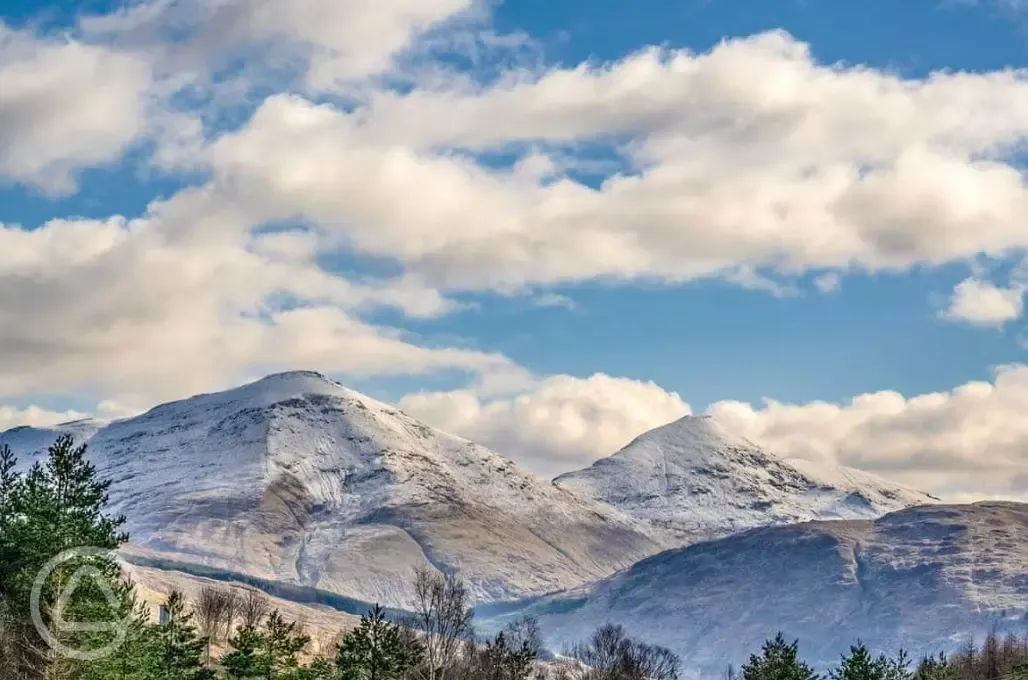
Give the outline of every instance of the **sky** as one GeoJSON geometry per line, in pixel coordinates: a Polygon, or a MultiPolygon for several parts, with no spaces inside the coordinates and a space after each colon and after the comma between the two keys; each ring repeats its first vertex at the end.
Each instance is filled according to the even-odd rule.
{"type": "Polygon", "coordinates": [[[1025,180],[1028,103],[1028,7],[1016,0],[867,0],[859,4],[793,0],[506,0],[268,0],[0,1],[0,427],[46,426],[77,417],[122,418],[161,403],[291,369],[317,370],[437,426],[486,444],[544,475],[559,474],[610,454],[644,431],[689,414],[714,414],[730,428],[785,456],[856,467],[956,500],[1028,497],[1028,190],[1025,180]]]}

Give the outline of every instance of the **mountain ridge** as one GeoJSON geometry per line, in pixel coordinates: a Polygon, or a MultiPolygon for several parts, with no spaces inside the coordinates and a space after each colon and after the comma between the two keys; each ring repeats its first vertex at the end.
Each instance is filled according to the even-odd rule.
{"type": "Polygon", "coordinates": [[[721,537],[756,526],[822,519],[869,518],[905,507],[936,502],[940,499],[857,470],[788,461],[727,430],[717,419],[707,416],[687,416],[639,435],[621,450],[582,469],[557,476],[553,482],[578,493],[607,503],[648,524],[663,541],[679,545],[721,537]]]}
{"type": "MultiPolygon", "coordinates": [[[[501,600],[556,591],[603,577],[665,547],[639,525],[610,506],[578,496],[518,468],[511,460],[467,440],[435,430],[392,407],[344,387],[313,371],[279,373],[240,387],[159,405],[136,417],[114,421],[88,437],[90,457],[101,476],[111,479],[112,510],[130,518],[127,527],[138,547],[176,561],[335,592],[353,598],[395,606],[404,604],[413,568],[426,563],[444,571],[461,571],[475,601],[501,600]]],[[[60,428],[52,428],[30,438],[26,432],[0,435],[31,462],[60,428]]]]}

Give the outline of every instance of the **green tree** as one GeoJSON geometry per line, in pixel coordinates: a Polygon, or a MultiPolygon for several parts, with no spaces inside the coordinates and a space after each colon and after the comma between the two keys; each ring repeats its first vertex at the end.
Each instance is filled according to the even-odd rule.
{"type": "MultiPolygon", "coordinates": [[[[26,475],[16,474],[14,457],[6,446],[0,453],[0,559],[5,567],[0,572],[0,595],[10,632],[16,639],[18,677],[31,679],[43,676],[63,677],[84,664],[54,654],[32,624],[30,606],[34,579],[52,558],[71,548],[97,548],[111,552],[128,538],[118,531],[125,519],[106,514],[109,482],[98,480],[93,466],[86,459],[86,446],[75,446],[71,436],[62,436],[49,448],[46,463],[35,463],[26,475]]],[[[131,590],[119,581],[122,573],[110,554],[78,555],[55,566],[43,584],[38,602],[40,617],[60,643],[83,652],[101,647],[114,640],[115,631],[67,631],[53,625],[57,613],[64,622],[89,623],[120,621],[132,609],[131,590]]]]}
{"type": "Polygon", "coordinates": [[[843,656],[839,666],[831,671],[830,676],[832,680],[908,680],[911,676],[909,669],[909,663],[905,653],[901,651],[895,660],[882,655],[875,658],[863,643],[858,642],[856,646],[852,646],[849,654],[843,656]]]}
{"type": "Polygon", "coordinates": [[[206,647],[206,640],[198,635],[196,627],[193,623],[193,614],[187,610],[181,593],[174,591],[170,595],[166,604],[168,618],[166,622],[157,626],[155,631],[157,676],[163,680],[206,680],[214,677],[214,672],[204,667],[204,658],[206,647]]]}
{"type": "Polygon", "coordinates": [[[784,636],[780,633],[772,640],[768,640],[763,646],[761,656],[752,655],[745,666],[741,670],[741,676],[743,680],[817,680],[818,677],[810,666],[798,659],[798,642],[786,643],[784,636]]]}
{"type": "Polygon", "coordinates": [[[359,625],[344,636],[339,646],[335,663],[343,680],[395,680],[406,678],[409,672],[421,661],[423,654],[421,645],[404,634],[400,626],[386,620],[382,608],[376,604],[372,610],[362,616],[359,625]]]}
{"type": "Polygon", "coordinates": [[[222,657],[221,662],[229,678],[258,678],[267,677],[269,671],[264,665],[264,660],[260,653],[264,641],[262,633],[254,625],[245,625],[238,630],[235,636],[229,639],[229,644],[233,649],[222,657]]]}
{"type": "Polygon", "coordinates": [[[277,611],[273,611],[265,623],[263,630],[251,625],[245,625],[228,641],[233,650],[221,658],[221,663],[230,678],[261,678],[269,680],[292,678],[302,670],[299,661],[299,655],[310,642],[310,638],[299,630],[296,622],[287,622],[277,611]]]}
{"type": "Polygon", "coordinates": [[[941,654],[936,657],[924,657],[919,664],[912,677],[912,680],[957,680],[957,672],[949,663],[945,655],[941,654]]]}

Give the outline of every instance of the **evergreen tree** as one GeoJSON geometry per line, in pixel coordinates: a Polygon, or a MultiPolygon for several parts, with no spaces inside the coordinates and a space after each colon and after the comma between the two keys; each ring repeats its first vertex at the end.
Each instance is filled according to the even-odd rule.
{"type": "Polygon", "coordinates": [[[779,633],[773,640],[768,640],[763,646],[761,656],[752,655],[745,666],[741,670],[741,676],[743,680],[817,680],[818,678],[810,666],[798,659],[798,642],[786,643],[783,635],[779,633]]]}
{"type": "MultiPolygon", "coordinates": [[[[0,599],[4,604],[8,625],[16,639],[18,677],[30,679],[45,675],[59,676],[81,667],[82,663],[55,654],[31,623],[31,595],[35,578],[52,558],[71,548],[96,548],[112,551],[128,538],[118,531],[125,518],[108,516],[105,512],[109,482],[97,480],[94,467],[85,459],[86,446],[76,447],[71,436],[62,436],[49,449],[46,464],[36,463],[24,477],[14,472],[14,457],[6,447],[0,453],[0,555],[5,569],[0,570],[0,599]]],[[[113,629],[69,631],[53,625],[61,595],[60,617],[66,622],[92,623],[120,621],[132,607],[130,590],[120,582],[121,571],[111,556],[91,554],[75,557],[57,565],[44,582],[38,603],[40,616],[58,642],[80,652],[98,649],[113,641],[117,634],[113,629]]]]}
{"type": "Polygon", "coordinates": [[[268,676],[269,671],[264,664],[264,658],[259,654],[264,641],[262,633],[254,625],[245,625],[238,630],[236,636],[229,638],[229,644],[233,649],[222,657],[221,662],[229,678],[262,678],[268,676]]]}
{"type": "Polygon", "coordinates": [[[386,620],[382,609],[378,604],[361,618],[360,624],[344,636],[340,644],[335,664],[344,680],[398,680],[406,677],[411,669],[422,660],[422,650],[420,645],[404,636],[399,626],[386,620]]]}
{"type": "Polygon", "coordinates": [[[164,623],[158,625],[156,631],[156,647],[158,651],[157,664],[158,676],[162,680],[206,680],[214,677],[214,672],[204,667],[204,657],[206,646],[206,640],[198,635],[193,620],[193,613],[186,610],[185,603],[181,593],[173,591],[166,604],[169,619],[164,623]]]}
{"type": "Polygon", "coordinates": [[[957,671],[948,662],[945,655],[940,655],[937,657],[925,657],[919,664],[912,677],[912,680],[957,680],[957,671]]]}
{"type": "Polygon", "coordinates": [[[233,649],[220,660],[229,678],[261,678],[269,680],[292,678],[302,670],[299,663],[299,655],[310,642],[310,638],[298,630],[296,622],[286,622],[278,611],[273,611],[267,619],[263,631],[252,625],[244,625],[229,642],[233,649]]]}
{"type": "Polygon", "coordinates": [[[849,655],[843,656],[839,666],[831,671],[830,676],[832,680],[908,680],[911,676],[908,668],[909,664],[905,653],[901,652],[896,659],[890,659],[884,655],[873,657],[871,653],[863,643],[858,642],[855,646],[852,646],[849,655]]]}
{"type": "Polygon", "coordinates": [[[334,663],[324,658],[315,658],[310,664],[300,667],[290,675],[289,680],[339,680],[340,676],[338,671],[334,663]]]}

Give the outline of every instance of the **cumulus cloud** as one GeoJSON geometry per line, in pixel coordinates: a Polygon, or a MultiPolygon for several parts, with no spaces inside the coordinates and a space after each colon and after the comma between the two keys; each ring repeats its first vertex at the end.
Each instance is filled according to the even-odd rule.
{"type": "Polygon", "coordinates": [[[161,68],[187,72],[202,80],[209,80],[206,70],[220,75],[241,67],[248,77],[276,76],[289,90],[295,76],[296,84],[311,92],[338,92],[362,79],[392,70],[398,56],[413,49],[421,36],[449,20],[481,15],[474,0],[351,0],[342,3],[322,0],[265,0],[257,3],[246,0],[148,0],[128,6],[112,14],[87,17],[81,23],[87,36],[113,42],[125,49],[133,48],[158,55],[161,68]]]}
{"type": "Polygon", "coordinates": [[[1018,284],[1005,288],[999,287],[990,282],[975,278],[967,278],[955,287],[947,308],[941,312],[941,316],[949,321],[961,322],[980,327],[1001,327],[1009,322],[1020,318],[1024,311],[1024,299],[1026,288],[1018,284]]]}
{"type": "Polygon", "coordinates": [[[26,31],[13,30],[0,21],[0,178],[30,184],[51,193],[66,193],[75,189],[74,172],[81,168],[107,164],[117,160],[146,127],[150,71],[145,61],[98,46],[69,40],[40,37],[26,31]]]}
{"type": "Polygon", "coordinates": [[[437,292],[408,279],[351,281],[320,268],[304,232],[265,234],[251,231],[252,217],[240,203],[211,187],[184,191],[169,201],[155,203],[144,217],[131,220],[55,220],[33,231],[0,225],[0,370],[0,394],[85,390],[116,401],[165,399],[230,385],[246,374],[304,366],[347,375],[416,374],[445,370],[461,370],[486,382],[518,376],[520,370],[503,356],[471,349],[423,346],[405,338],[401,330],[362,323],[356,314],[365,307],[394,306],[416,317],[441,313],[450,303],[437,292]]]}
{"type": "MultiPolygon", "coordinates": [[[[706,411],[734,432],[768,448],[780,456],[854,467],[956,501],[995,498],[1028,500],[1028,421],[1022,416],[1028,409],[1028,365],[1014,365],[997,369],[992,382],[971,382],[949,391],[908,397],[888,391],[860,395],[844,403],[819,402],[788,404],[770,400],[759,406],[726,400],[712,405],[706,411]]],[[[468,391],[409,395],[400,402],[401,407],[432,424],[488,445],[548,476],[585,466],[599,458],[612,454],[642,432],[691,413],[690,407],[681,397],[654,384],[598,375],[585,379],[557,375],[542,382],[534,389],[511,399],[481,400],[468,391]]]]}
{"type": "Polygon", "coordinates": [[[45,427],[88,417],[86,414],[74,411],[57,412],[34,406],[29,406],[25,408],[18,408],[0,405],[0,432],[20,426],[45,427]]]}
{"type": "Polygon", "coordinates": [[[344,110],[294,97],[269,97],[245,127],[211,147],[211,164],[219,178],[246,188],[273,214],[299,213],[361,254],[391,259],[444,288],[505,290],[595,279],[680,281],[713,276],[783,292],[790,288],[776,279],[812,269],[876,271],[945,263],[984,253],[1002,257],[1028,246],[1028,233],[1021,222],[1028,200],[1021,170],[1008,158],[1028,134],[1028,80],[1024,72],[937,73],[919,81],[868,68],[817,64],[806,45],[785,34],[777,32],[727,41],[706,54],[650,49],[607,65],[522,73],[488,87],[417,88],[406,94],[378,91],[366,106],[344,110]],[[632,143],[620,148],[623,168],[596,188],[577,182],[554,161],[543,174],[519,164],[508,170],[478,162],[472,153],[532,143],[572,145],[628,136],[632,143]]]}
{"type": "Polygon", "coordinates": [[[970,382],[951,391],[908,397],[889,391],[861,395],[844,404],[818,402],[797,405],[769,401],[760,409],[742,403],[724,402],[712,406],[711,412],[736,431],[784,455],[814,460],[828,460],[874,472],[958,500],[994,497],[1028,499],[1028,424],[1022,416],[1028,406],[1028,365],[1013,365],[998,369],[992,382],[970,382]]]}
{"type": "Polygon", "coordinates": [[[511,398],[484,400],[472,391],[410,394],[404,397],[399,404],[405,411],[447,431],[453,432],[489,446],[512,457],[538,473],[550,475],[582,466],[621,447],[642,432],[690,413],[690,408],[677,394],[666,392],[653,383],[598,374],[586,379],[564,376],[554,376],[540,382],[534,389],[511,398]]]}

